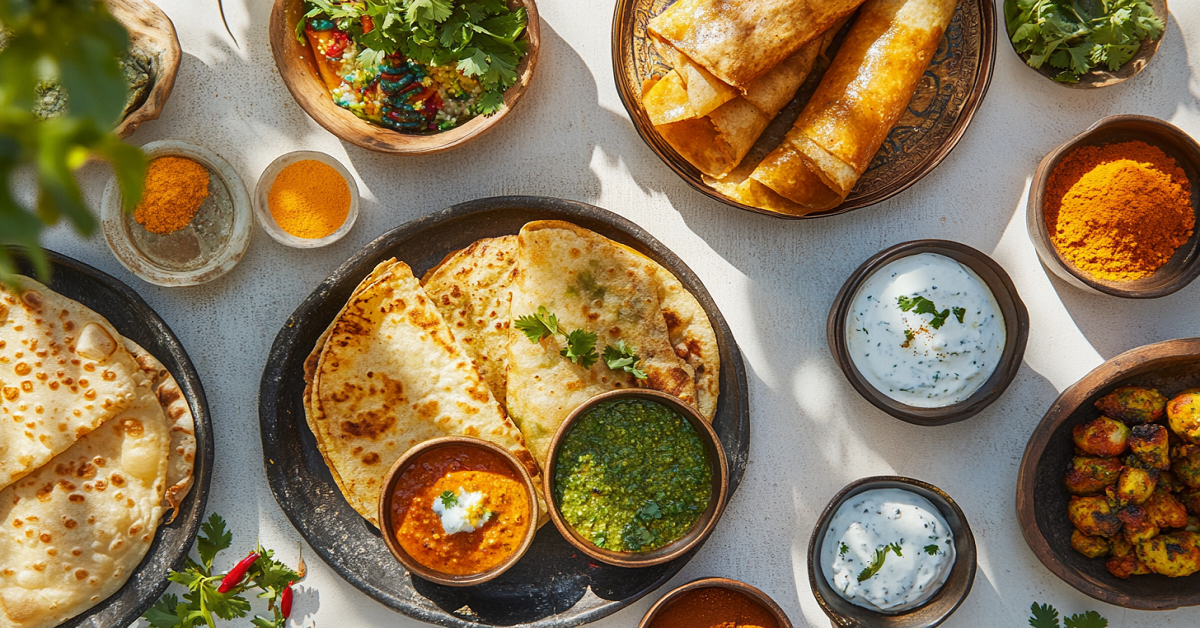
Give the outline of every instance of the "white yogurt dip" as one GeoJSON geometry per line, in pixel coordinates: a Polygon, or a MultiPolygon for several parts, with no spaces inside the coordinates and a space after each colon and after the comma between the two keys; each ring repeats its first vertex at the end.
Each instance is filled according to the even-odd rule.
{"type": "Polygon", "coordinates": [[[847,343],[851,359],[864,378],[876,389],[893,400],[915,407],[944,407],[966,400],[987,381],[999,363],[1006,341],[1005,323],[997,301],[987,285],[970,269],[949,257],[933,253],[923,253],[898,259],[880,268],[863,283],[855,295],[846,322],[847,343]]]}
{"type": "Polygon", "coordinates": [[[885,613],[896,613],[918,607],[933,597],[946,581],[955,561],[953,534],[937,508],[922,496],[903,489],[874,489],[852,496],[839,507],[828,526],[821,551],[821,564],[826,580],[844,599],[857,606],[885,613]]]}

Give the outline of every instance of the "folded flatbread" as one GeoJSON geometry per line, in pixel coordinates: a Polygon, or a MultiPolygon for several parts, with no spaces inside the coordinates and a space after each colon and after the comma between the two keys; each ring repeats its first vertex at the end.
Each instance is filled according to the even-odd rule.
{"type": "Polygon", "coordinates": [[[0,626],[7,628],[49,628],[80,614],[120,589],[143,559],[152,543],[162,514],[168,471],[169,424],[149,380],[138,374],[130,407],[84,436],[44,465],[0,492],[0,626]]]}
{"type": "Polygon", "coordinates": [[[140,374],[139,366],[120,343],[120,335],[102,316],[29,278],[18,277],[22,289],[17,293],[6,285],[0,285],[0,489],[48,463],[51,458],[67,450],[77,440],[129,407],[135,395],[135,374],[140,374]]]}
{"type": "Polygon", "coordinates": [[[162,408],[168,424],[170,438],[168,452],[166,487],[164,498],[164,517],[169,510],[170,516],[166,523],[172,523],[178,514],[179,505],[192,487],[196,444],[194,418],[190,407],[175,379],[160,361],[140,346],[127,338],[123,338],[123,344],[141,368],[162,408]]]}
{"type": "MultiPolygon", "coordinates": [[[[784,199],[813,211],[833,208],[845,199],[909,104],[953,16],[958,0],[867,0],[819,86],[784,141],[748,176],[784,199]]],[[[745,193],[747,198],[769,194],[751,183],[745,193]]]]}
{"type": "MultiPolygon", "coordinates": [[[[514,320],[536,312],[541,305],[557,316],[561,330],[581,329],[598,334],[597,351],[621,340],[635,348],[647,377],[647,386],[676,396],[690,404],[697,405],[696,369],[676,353],[664,314],[657,266],[615,242],[568,222],[538,221],[525,224],[518,237],[518,275],[513,283],[512,316],[514,320]]],[[[538,464],[544,462],[553,433],[570,412],[592,396],[612,389],[638,387],[638,380],[624,371],[612,371],[601,361],[586,369],[562,356],[562,339],[553,335],[534,343],[515,327],[509,329],[507,394],[510,415],[520,428],[538,464]]],[[[684,318],[696,321],[692,305],[677,306],[684,318]]],[[[675,294],[676,303],[686,303],[685,298],[675,294]]]]}
{"type": "Polygon", "coordinates": [[[648,32],[676,49],[719,80],[745,93],[753,81],[766,73],[807,43],[815,39],[862,4],[862,0],[679,0],[649,21],[648,32]]]}
{"type": "Polygon", "coordinates": [[[520,432],[505,415],[468,355],[406,264],[393,261],[376,269],[367,286],[360,285],[324,337],[308,396],[308,422],[318,440],[322,452],[347,500],[362,515],[377,526],[378,499],[383,477],[392,462],[414,445],[444,435],[466,435],[485,439],[509,449],[533,475],[539,475],[520,432]]]}

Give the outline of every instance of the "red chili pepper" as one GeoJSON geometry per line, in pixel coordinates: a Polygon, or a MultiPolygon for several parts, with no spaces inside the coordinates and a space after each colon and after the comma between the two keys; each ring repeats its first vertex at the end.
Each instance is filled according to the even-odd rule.
{"type": "Polygon", "coordinates": [[[240,584],[249,569],[259,557],[259,553],[251,552],[248,556],[238,563],[223,577],[218,588],[218,592],[223,594],[240,584]]]}
{"type": "Polygon", "coordinates": [[[282,615],[285,619],[289,618],[291,613],[293,598],[293,593],[292,586],[295,581],[290,581],[286,587],[282,591],[280,603],[280,608],[282,615]]]}

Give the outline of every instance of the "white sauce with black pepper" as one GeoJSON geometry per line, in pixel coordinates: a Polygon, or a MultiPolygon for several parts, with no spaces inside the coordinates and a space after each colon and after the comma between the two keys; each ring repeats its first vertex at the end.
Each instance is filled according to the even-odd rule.
{"type": "Polygon", "coordinates": [[[936,507],[925,498],[910,491],[895,488],[869,490],[849,498],[837,510],[827,528],[821,552],[822,569],[827,582],[842,597],[854,605],[885,613],[896,613],[918,607],[931,599],[946,582],[955,561],[953,533],[936,507]],[[882,563],[877,559],[883,550],[882,563]]]}
{"type": "Polygon", "coordinates": [[[1005,323],[997,301],[987,285],[971,269],[948,257],[933,253],[921,253],[896,260],[880,268],[859,287],[847,317],[847,344],[852,361],[863,376],[874,388],[894,400],[914,407],[943,407],[964,401],[984,384],[998,366],[1006,341],[1005,323]]]}

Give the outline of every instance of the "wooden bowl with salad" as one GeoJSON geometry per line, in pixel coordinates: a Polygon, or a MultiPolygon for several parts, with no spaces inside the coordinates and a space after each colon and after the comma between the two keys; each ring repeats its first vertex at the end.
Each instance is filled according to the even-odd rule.
{"type": "Polygon", "coordinates": [[[271,50],[283,81],[301,108],[323,127],[341,139],[370,150],[395,154],[427,154],[453,149],[489,131],[512,109],[533,78],[540,41],[539,18],[535,0],[482,0],[471,14],[462,2],[439,2],[411,11],[400,10],[398,0],[370,7],[362,3],[322,0],[275,0],[269,22],[271,50]],[[436,34],[431,43],[419,44],[411,37],[412,28],[424,28],[436,34]]]}
{"type": "Polygon", "coordinates": [[[1122,8],[1101,0],[1046,0],[1036,3],[1041,12],[1021,8],[1019,0],[1004,0],[1004,10],[1010,43],[1024,62],[1043,76],[1063,86],[1082,89],[1107,87],[1128,80],[1146,67],[1158,49],[1166,30],[1169,14],[1166,0],[1136,0],[1128,17],[1111,15],[1122,8]],[[1114,42],[1111,30],[1114,26],[1120,30],[1114,42]],[[1049,44],[1065,38],[1063,44],[1049,44]]]}

